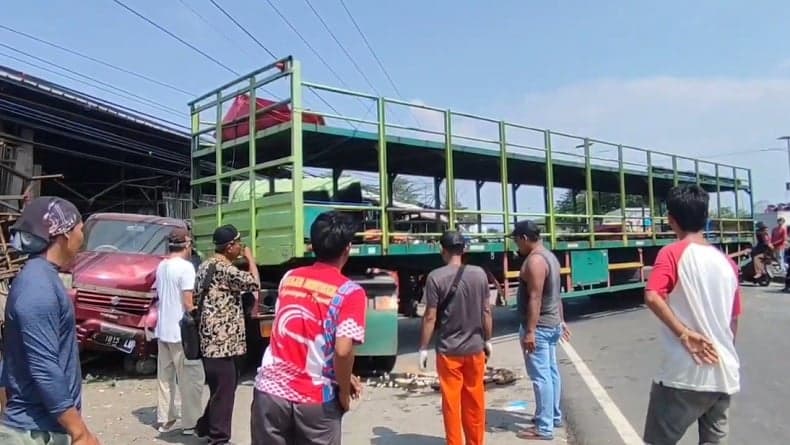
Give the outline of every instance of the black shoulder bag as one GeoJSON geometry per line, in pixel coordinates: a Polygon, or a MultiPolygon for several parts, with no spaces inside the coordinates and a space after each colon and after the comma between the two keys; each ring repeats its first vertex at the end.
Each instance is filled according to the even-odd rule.
{"type": "Polygon", "coordinates": [[[440,301],[437,307],[437,315],[435,325],[435,330],[438,330],[444,316],[444,313],[456,295],[458,286],[462,277],[465,265],[461,265],[458,270],[454,278],[450,288],[442,301],[440,301]]]}
{"type": "Polygon", "coordinates": [[[199,296],[198,304],[194,314],[185,312],[179,323],[181,334],[181,341],[184,352],[185,358],[189,360],[196,360],[202,357],[200,345],[200,324],[203,311],[204,302],[207,296],[210,285],[216,272],[216,262],[209,264],[205,277],[200,284],[199,292],[195,295],[199,296]]]}

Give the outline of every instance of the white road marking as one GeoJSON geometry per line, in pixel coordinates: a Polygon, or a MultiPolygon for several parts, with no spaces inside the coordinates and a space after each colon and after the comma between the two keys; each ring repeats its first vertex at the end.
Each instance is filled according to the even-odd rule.
{"type": "Polygon", "coordinates": [[[643,445],[644,443],[633,427],[628,421],[586,364],[573,347],[568,342],[562,342],[561,346],[583,380],[625,444],[626,445],[643,445]]]}

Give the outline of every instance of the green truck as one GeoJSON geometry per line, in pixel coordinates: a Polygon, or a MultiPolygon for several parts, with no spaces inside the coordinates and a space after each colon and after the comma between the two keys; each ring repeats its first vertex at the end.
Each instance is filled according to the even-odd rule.
{"type": "Polygon", "coordinates": [[[753,229],[751,172],[747,169],[578,136],[304,81],[300,62],[289,56],[228,83],[191,101],[193,229],[200,250],[209,251],[212,231],[220,224],[234,223],[254,252],[265,285],[255,317],[262,337],[269,336],[278,280],[287,269],[312,262],[308,230],[317,214],[332,209],[350,213],[359,228],[346,273],[359,281],[369,293],[367,339],[357,352],[385,371],[393,368],[398,351],[397,332],[399,314],[411,316],[422,295],[423,276],[441,263],[437,238],[447,228],[461,229],[469,239],[467,262],[484,267],[509,296],[521,263],[507,234],[514,221],[530,217],[542,226],[546,242],[562,263],[564,298],[599,296],[616,298],[617,292],[643,287],[659,248],[673,240],[661,197],[676,183],[698,183],[711,193],[711,218],[707,238],[730,254],[751,246],[753,229]],[[429,178],[434,194],[423,204],[397,195],[405,178],[429,178]],[[435,128],[414,127],[393,119],[404,111],[419,120],[433,121],[435,128]],[[308,111],[304,105],[307,91],[319,98],[328,110],[308,111]],[[362,103],[366,113],[338,112],[347,103],[362,103]],[[464,190],[475,193],[474,206],[458,199],[464,190]]]}

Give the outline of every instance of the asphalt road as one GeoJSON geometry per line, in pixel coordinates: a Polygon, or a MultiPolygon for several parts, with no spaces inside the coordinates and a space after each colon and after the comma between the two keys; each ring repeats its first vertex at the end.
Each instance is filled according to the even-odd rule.
{"type": "MultiPolygon", "coordinates": [[[[779,293],[779,287],[762,288],[744,287],[744,308],[736,344],[741,360],[741,391],[733,400],[730,423],[730,444],[775,444],[790,443],[790,425],[785,416],[790,396],[787,373],[790,368],[790,338],[785,333],[790,323],[790,295],[779,293]]],[[[661,348],[657,338],[659,321],[641,305],[639,296],[597,302],[594,306],[581,302],[570,305],[568,312],[573,333],[572,346],[636,432],[641,437],[651,381],[661,355],[661,348]]],[[[566,355],[561,352],[562,371],[564,379],[564,405],[571,433],[578,445],[624,444],[611,421],[566,355]]],[[[698,436],[695,427],[691,427],[680,445],[696,444],[698,436]]]]}

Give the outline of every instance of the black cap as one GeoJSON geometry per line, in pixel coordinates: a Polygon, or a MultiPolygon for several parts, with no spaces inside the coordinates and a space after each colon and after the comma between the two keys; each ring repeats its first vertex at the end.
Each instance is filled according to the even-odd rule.
{"type": "Polygon", "coordinates": [[[761,221],[756,223],[756,228],[759,230],[767,229],[767,226],[761,221]]]}
{"type": "Polygon", "coordinates": [[[24,208],[20,217],[10,229],[11,233],[22,232],[36,236],[47,243],[57,236],[68,233],[78,225],[82,219],[80,213],[73,203],[58,197],[45,197],[34,198],[24,208]]]}
{"type": "Polygon", "coordinates": [[[240,235],[238,231],[234,226],[229,224],[219,227],[214,231],[213,236],[213,243],[217,246],[223,246],[231,242],[239,239],[240,235]]]}
{"type": "Polygon", "coordinates": [[[523,220],[517,222],[514,226],[513,230],[511,233],[511,237],[516,237],[514,238],[525,236],[530,239],[534,239],[539,237],[541,232],[539,227],[536,223],[531,220],[523,220]]]}
{"type": "Polygon", "coordinates": [[[444,248],[461,247],[465,246],[466,242],[465,238],[460,232],[452,230],[444,232],[440,240],[440,245],[444,248]]]}

